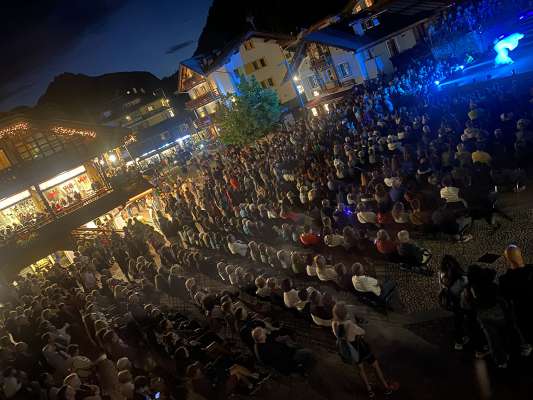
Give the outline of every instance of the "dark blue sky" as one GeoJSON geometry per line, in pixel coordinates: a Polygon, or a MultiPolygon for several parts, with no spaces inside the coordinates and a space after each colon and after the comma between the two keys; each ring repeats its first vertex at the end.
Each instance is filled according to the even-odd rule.
{"type": "Polygon", "coordinates": [[[92,75],[121,71],[149,71],[160,77],[168,76],[176,71],[179,61],[192,55],[206,19],[211,0],[69,0],[30,0],[21,5],[15,5],[0,17],[0,21],[8,21],[1,29],[2,41],[0,48],[2,62],[0,66],[0,111],[6,111],[18,105],[33,105],[44,91],[53,77],[63,72],[81,73],[92,75]]]}

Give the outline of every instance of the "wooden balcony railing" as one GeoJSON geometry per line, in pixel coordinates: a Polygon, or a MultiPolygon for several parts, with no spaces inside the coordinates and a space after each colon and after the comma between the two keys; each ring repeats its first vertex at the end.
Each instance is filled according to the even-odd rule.
{"type": "Polygon", "coordinates": [[[196,86],[202,83],[206,82],[206,78],[200,75],[193,75],[193,76],[189,78],[184,80],[182,84],[182,88],[180,89],[185,92],[190,90],[196,86]]]}
{"type": "Polygon", "coordinates": [[[195,99],[189,101],[185,104],[187,109],[192,110],[196,109],[205,105],[220,98],[220,96],[217,90],[213,90],[195,99]]]}
{"type": "Polygon", "coordinates": [[[203,129],[211,125],[213,122],[210,116],[208,115],[205,116],[200,118],[199,118],[194,121],[194,123],[197,129],[203,129]]]}

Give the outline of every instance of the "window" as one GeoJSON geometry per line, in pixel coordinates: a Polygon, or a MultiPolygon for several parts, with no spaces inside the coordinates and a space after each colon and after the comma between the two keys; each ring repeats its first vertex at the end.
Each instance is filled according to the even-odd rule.
{"type": "Polygon", "coordinates": [[[273,82],[272,78],[269,78],[261,82],[261,86],[264,88],[269,88],[274,86],[274,82],[273,82]]]}
{"type": "Polygon", "coordinates": [[[332,68],[328,68],[324,73],[324,77],[326,81],[327,82],[335,80],[335,76],[334,72],[332,68]]]}
{"type": "Polygon", "coordinates": [[[399,50],[396,42],[394,38],[392,38],[386,42],[389,53],[389,54],[391,57],[395,56],[399,54],[399,50]]]}
{"type": "Polygon", "coordinates": [[[371,7],[373,4],[373,0],[365,0],[365,3],[367,7],[371,7]]]}
{"type": "Polygon", "coordinates": [[[45,136],[41,133],[37,133],[35,134],[24,138],[19,142],[15,143],[15,147],[21,158],[25,160],[44,158],[52,155],[63,150],[63,144],[60,139],[54,136],[45,136]]]}
{"type": "Polygon", "coordinates": [[[312,88],[316,88],[319,87],[319,83],[318,78],[314,75],[308,77],[309,86],[312,88]]]}
{"type": "Polygon", "coordinates": [[[305,91],[304,87],[301,85],[299,84],[295,87],[297,87],[298,93],[303,94],[305,91]]]}
{"type": "Polygon", "coordinates": [[[244,46],[245,50],[249,50],[254,49],[254,45],[252,41],[253,40],[248,40],[244,42],[244,46]]]}
{"type": "Polygon", "coordinates": [[[148,112],[149,111],[153,111],[154,110],[153,106],[149,105],[147,107],[148,112]]]}
{"type": "Polygon", "coordinates": [[[339,73],[341,77],[341,78],[345,78],[351,75],[351,70],[350,66],[348,62],[343,63],[339,64],[338,69],[339,67],[339,73]]]}
{"type": "Polygon", "coordinates": [[[3,170],[8,168],[12,165],[4,150],[2,149],[0,149],[0,170],[3,170]]]}
{"type": "Polygon", "coordinates": [[[265,60],[263,59],[265,58],[261,58],[260,60],[259,58],[259,62],[261,66],[262,67],[266,67],[266,65],[267,65],[265,60]]]}

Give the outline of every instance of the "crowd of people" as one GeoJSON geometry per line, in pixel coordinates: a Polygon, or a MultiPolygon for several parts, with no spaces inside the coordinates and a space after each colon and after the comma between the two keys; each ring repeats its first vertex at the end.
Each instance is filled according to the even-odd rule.
{"type": "Polygon", "coordinates": [[[533,6],[532,0],[523,0],[515,1],[511,3],[499,0],[469,0],[467,1],[459,2],[448,8],[437,18],[431,24],[429,30],[430,35],[434,44],[447,43],[451,43],[468,33],[473,32],[483,33],[488,28],[501,23],[506,19],[514,21],[518,21],[519,17],[529,11],[533,6]]]}
{"type": "MultiPolygon", "coordinates": [[[[436,92],[433,80],[450,73],[447,64],[429,61],[417,64],[387,81],[380,80],[355,87],[350,96],[331,106],[327,116],[299,120],[296,124],[242,148],[229,147],[202,159],[188,177],[160,176],[151,202],[153,226],[130,217],[121,235],[116,233],[79,243],[72,266],[63,270],[59,265],[17,280],[17,285],[2,287],[1,386],[5,399],[131,399],[226,398],[231,393],[250,393],[269,374],[310,376],[322,363],[315,350],[306,347],[284,318],[288,316],[328,330],[342,361],[357,366],[370,398],[376,393],[364,367],[371,366],[385,395],[398,390],[399,385],[384,374],[365,336],[364,322],[354,312],[346,297],[376,307],[390,307],[397,289],[395,283],[372,276],[372,262],[385,262],[392,268],[430,275],[428,263],[434,255],[419,243],[423,237],[462,243],[474,239],[468,229],[479,219],[496,229],[508,216],[496,207],[498,192],[524,190],[533,142],[530,93],[514,81],[485,83],[472,88],[436,92]],[[213,287],[203,286],[204,278],[219,284],[213,287]]],[[[531,353],[531,327],[527,317],[532,275],[515,246],[505,251],[511,269],[496,282],[493,270],[473,266],[464,271],[452,257],[443,262],[438,275],[443,288],[438,300],[455,315],[455,346],[458,351],[472,338],[478,357],[490,355],[498,367],[506,367],[509,355],[517,346],[524,357],[531,353]],[[511,346],[503,340],[509,330],[516,336],[511,346]]]]}

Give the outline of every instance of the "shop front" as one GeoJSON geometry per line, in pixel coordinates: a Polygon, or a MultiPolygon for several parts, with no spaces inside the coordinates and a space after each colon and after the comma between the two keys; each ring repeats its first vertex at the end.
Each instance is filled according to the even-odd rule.
{"type": "Polygon", "coordinates": [[[4,229],[8,227],[19,226],[26,226],[31,225],[45,219],[48,215],[44,206],[40,200],[34,190],[24,190],[24,191],[2,199],[0,201],[0,229],[4,229]]]}
{"type": "Polygon", "coordinates": [[[91,178],[89,172],[84,165],[78,167],[60,174],[40,184],[39,188],[50,206],[53,210],[58,211],[70,206],[78,203],[96,194],[101,187],[101,183],[91,178]]]}

